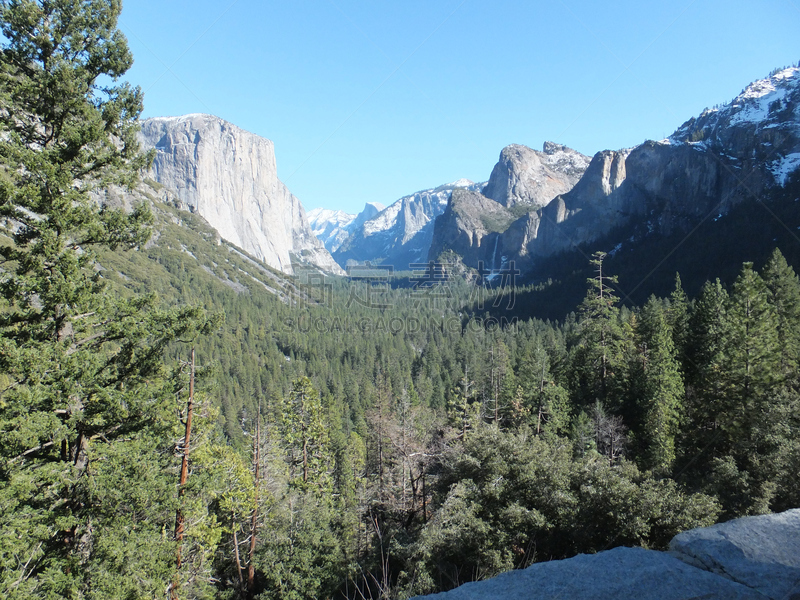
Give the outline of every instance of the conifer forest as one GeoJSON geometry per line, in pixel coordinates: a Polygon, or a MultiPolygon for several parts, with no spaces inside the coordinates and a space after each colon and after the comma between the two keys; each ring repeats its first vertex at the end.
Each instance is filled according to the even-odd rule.
{"type": "Polygon", "coordinates": [[[252,260],[214,239],[213,231],[197,216],[152,199],[117,207],[98,201],[98,191],[148,189],[141,174],[153,156],[139,148],[136,135],[144,94],[121,80],[134,59],[117,27],[120,1],[1,0],[0,9],[0,556],[0,596],[9,600],[39,598],[394,599],[435,592],[532,564],[625,545],[662,549],[677,532],[736,517],[800,507],[800,279],[777,247],[764,264],[743,263],[734,281],[707,280],[698,293],[687,296],[677,275],[672,293],[637,305],[622,300],[604,253],[591,249],[584,299],[557,321],[519,316],[532,311],[512,284],[484,288],[475,278],[455,276],[436,286],[420,286],[413,272],[361,280],[327,276],[319,286],[297,284],[294,295],[277,294],[251,279],[245,290],[226,285],[214,268],[253,269],[252,260]]]}

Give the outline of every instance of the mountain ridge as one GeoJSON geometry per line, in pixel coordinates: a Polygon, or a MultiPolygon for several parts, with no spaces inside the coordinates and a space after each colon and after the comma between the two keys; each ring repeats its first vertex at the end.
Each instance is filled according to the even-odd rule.
{"type": "MultiPolygon", "coordinates": [[[[616,251],[633,249],[647,236],[689,232],[713,212],[717,219],[723,218],[735,206],[749,200],[766,200],[779,197],[800,164],[800,68],[789,67],[748,85],[741,94],[719,109],[707,109],[698,117],[687,120],[668,138],[658,141],[647,141],[631,149],[598,151],[572,190],[555,197],[546,205],[521,216],[500,233],[498,243],[502,255],[529,276],[539,280],[560,276],[542,266],[553,256],[601,241],[616,251]],[[613,239],[613,231],[632,227],[640,231],[632,238],[613,239]]],[[[460,255],[467,267],[478,268],[478,256],[471,247],[451,245],[450,240],[471,238],[446,230],[465,226],[453,220],[437,225],[428,260],[437,260],[448,250],[460,255]]]]}
{"type": "Polygon", "coordinates": [[[408,269],[411,264],[425,262],[433,233],[433,225],[436,217],[444,211],[450,196],[455,189],[481,189],[485,184],[463,179],[432,188],[415,192],[397,200],[369,219],[353,228],[349,236],[332,255],[342,267],[368,262],[390,265],[399,270],[408,269]]]}

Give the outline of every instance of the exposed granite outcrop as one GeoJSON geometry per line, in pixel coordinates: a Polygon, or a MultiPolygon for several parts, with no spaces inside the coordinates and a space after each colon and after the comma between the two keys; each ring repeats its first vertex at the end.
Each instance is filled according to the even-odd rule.
{"type": "Polygon", "coordinates": [[[562,599],[603,600],[609,598],[620,600],[796,600],[800,599],[800,508],[778,514],[742,518],[710,527],[691,530],[680,534],[673,539],[668,553],[635,548],[617,548],[592,555],[581,555],[565,560],[537,563],[525,569],[505,573],[489,580],[465,584],[449,592],[419,597],[434,600],[549,600],[562,599]]]}
{"type": "Polygon", "coordinates": [[[205,218],[223,238],[285,273],[293,273],[292,260],[299,260],[330,272],[343,273],[311,230],[303,206],[278,178],[273,143],[269,140],[243,130],[215,116],[198,114],[179,117],[153,118],[142,122],[141,139],[145,148],[156,148],[156,157],[149,174],[154,180],[175,192],[182,202],[205,218]]]}
{"type": "Polygon", "coordinates": [[[499,245],[500,235],[514,220],[514,216],[507,208],[477,192],[459,189],[454,191],[445,211],[435,222],[433,234],[433,242],[430,248],[429,256],[431,260],[436,260],[448,251],[457,253],[468,266],[477,266],[479,261],[483,262],[486,268],[493,269],[498,257],[502,257],[503,247],[499,245]]]}
{"type": "Polygon", "coordinates": [[[502,150],[499,159],[492,172],[483,194],[508,208],[520,204],[529,205],[533,208],[543,207],[558,195],[568,192],[580,179],[590,162],[589,158],[565,146],[546,141],[541,152],[519,144],[512,144],[502,150]]]}
{"type": "Polygon", "coordinates": [[[677,535],[670,543],[670,553],[684,562],[755,589],[770,598],[793,600],[800,599],[800,508],[777,514],[742,518],[705,528],[690,530],[677,535]]]}

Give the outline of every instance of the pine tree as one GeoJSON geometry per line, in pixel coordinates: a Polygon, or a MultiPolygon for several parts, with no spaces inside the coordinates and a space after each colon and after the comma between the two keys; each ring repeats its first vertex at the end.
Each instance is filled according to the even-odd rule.
{"type": "Polygon", "coordinates": [[[720,457],[743,474],[747,484],[735,483],[731,486],[721,486],[719,491],[726,509],[732,514],[767,511],[775,487],[771,479],[771,456],[776,452],[779,441],[772,434],[772,411],[780,370],[780,352],[775,324],[777,320],[774,307],[768,301],[770,293],[761,277],[753,270],[751,263],[745,263],[739,276],[733,286],[726,312],[726,335],[722,351],[722,367],[718,375],[725,392],[717,419],[721,432],[720,457]]]}
{"type": "Polygon", "coordinates": [[[640,443],[644,448],[640,463],[647,468],[663,473],[668,473],[675,458],[675,437],[678,431],[684,392],[671,331],[659,302],[652,296],[642,311],[638,322],[639,352],[637,367],[640,383],[636,400],[641,418],[641,424],[636,433],[640,443]]]}
{"type": "Polygon", "coordinates": [[[729,447],[739,446],[763,411],[763,406],[777,381],[779,348],[775,309],[768,301],[769,292],[763,280],[753,269],[751,263],[745,263],[739,276],[734,284],[726,313],[727,319],[727,334],[723,350],[724,359],[721,377],[726,387],[726,400],[721,422],[728,437],[729,447]]]}
{"type": "Polygon", "coordinates": [[[720,281],[705,283],[690,316],[690,326],[683,369],[686,392],[684,405],[686,426],[682,430],[680,436],[680,459],[691,464],[699,477],[708,470],[708,462],[721,442],[718,417],[722,410],[725,394],[719,375],[723,367],[723,350],[726,338],[727,319],[726,314],[728,295],[720,281]]]}
{"type": "Polygon", "coordinates": [[[669,307],[666,313],[666,319],[672,334],[672,339],[676,354],[681,367],[685,361],[686,347],[688,342],[689,328],[690,307],[688,299],[682,287],[682,283],[679,274],[676,274],[675,287],[670,296],[670,300],[669,307]]]}
{"type": "Polygon", "coordinates": [[[773,253],[762,271],[761,275],[770,293],[768,299],[769,303],[773,306],[776,317],[776,328],[780,353],[780,368],[783,385],[791,386],[797,389],[800,382],[798,378],[798,365],[800,365],[800,280],[777,248],[773,253]]]}
{"type": "Polygon", "coordinates": [[[120,1],[0,1],[0,212],[3,240],[0,250],[0,369],[9,383],[0,393],[0,506],[0,529],[11,532],[0,548],[0,594],[9,597],[148,595],[164,587],[166,543],[156,542],[169,499],[159,481],[172,418],[172,385],[162,359],[166,347],[181,336],[189,337],[204,327],[202,311],[195,309],[158,310],[154,296],[121,299],[107,289],[94,261],[93,247],[132,248],[147,240],[150,215],[144,206],[127,213],[98,204],[90,193],[113,184],[132,186],[149,156],[140,153],[135,135],[142,98],[141,92],[117,81],[131,65],[131,55],[116,25],[121,6],[120,1]],[[136,535],[127,535],[125,569],[120,568],[119,557],[109,551],[125,530],[120,519],[152,516],[136,535]],[[120,484],[142,501],[136,510],[113,512],[120,484]],[[108,466],[124,464],[130,459],[125,480],[108,466]],[[145,579],[135,569],[146,564],[153,577],[145,579]],[[116,572],[113,595],[105,583],[116,572]]]}
{"type": "Polygon", "coordinates": [[[596,277],[588,279],[590,286],[588,293],[580,307],[580,319],[577,342],[572,350],[571,364],[572,390],[581,405],[590,406],[598,400],[614,410],[620,410],[624,393],[625,365],[630,336],[621,325],[617,305],[619,301],[609,284],[616,282],[616,277],[605,275],[603,269],[605,253],[599,252],[593,255],[592,263],[598,273],[596,277]]]}
{"type": "Polygon", "coordinates": [[[284,434],[288,447],[292,484],[299,489],[305,491],[313,491],[321,497],[329,500],[332,489],[332,480],[331,469],[333,465],[330,444],[330,438],[320,395],[308,377],[302,377],[294,382],[290,393],[283,406],[281,415],[284,434]]]}

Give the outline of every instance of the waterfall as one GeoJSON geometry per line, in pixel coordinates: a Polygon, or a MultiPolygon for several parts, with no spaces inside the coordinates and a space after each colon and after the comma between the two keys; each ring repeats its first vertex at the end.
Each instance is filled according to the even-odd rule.
{"type": "Polygon", "coordinates": [[[496,238],[493,253],[491,265],[491,271],[494,272],[497,270],[496,265],[496,258],[497,250],[499,239],[499,233],[496,238]]]}

